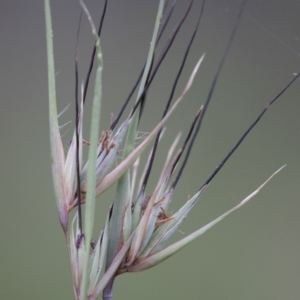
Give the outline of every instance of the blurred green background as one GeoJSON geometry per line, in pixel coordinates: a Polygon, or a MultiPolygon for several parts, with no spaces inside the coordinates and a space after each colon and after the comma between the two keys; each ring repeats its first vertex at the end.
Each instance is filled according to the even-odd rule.
{"type": "MultiPolygon", "coordinates": [[[[262,183],[271,173],[284,164],[286,168],[268,184],[254,200],[176,255],[159,266],[139,274],[125,274],[117,279],[113,299],[257,299],[300,299],[300,241],[299,236],[300,220],[299,103],[300,81],[294,84],[268,112],[211,184],[175,237],[180,238],[203,225],[236,204],[262,183]]],[[[1,93],[0,110],[1,137],[0,266],[0,299],[74,299],[68,257],[62,232],[58,222],[51,180],[48,123],[46,51],[43,1],[14,1],[2,0],[0,6],[0,38],[1,93]]],[[[248,3],[239,28],[217,86],[200,134],[186,170],[175,194],[173,212],[201,185],[268,101],[278,93],[300,68],[300,1],[253,0],[248,3]]],[[[110,0],[101,40],[104,54],[104,95],[102,129],[108,129],[111,113],[116,114],[134,82],[147,55],[158,2],[151,0],[110,0]]],[[[213,0],[207,2],[202,23],[177,92],[178,96],[198,58],[206,51],[206,57],[193,86],[184,102],[168,124],[166,134],[160,146],[153,176],[149,188],[153,185],[170,144],[179,131],[186,131],[196,111],[204,101],[231,31],[240,3],[236,0],[213,0]]],[[[60,120],[60,125],[72,121],[62,129],[66,149],[74,123],[74,50],[80,9],[77,1],[66,0],[62,1],[51,1],[53,22],[58,105],[60,111],[68,105],[72,104],[60,120]]],[[[201,2],[197,0],[193,9],[151,89],[141,125],[141,131],[149,132],[160,117],[164,101],[167,97],[186,44],[196,22],[201,2]]],[[[84,78],[93,40],[87,23],[84,19],[79,42],[80,79],[84,78]]],[[[113,198],[113,191],[104,195],[97,203],[97,229],[101,228],[107,209],[113,198]]],[[[188,1],[179,1],[168,31],[170,32],[186,8],[188,1]]],[[[86,1],[95,19],[101,15],[103,1],[86,1]]],[[[88,123],[85,124],[85,138],[88,139],[88,123]]]]}

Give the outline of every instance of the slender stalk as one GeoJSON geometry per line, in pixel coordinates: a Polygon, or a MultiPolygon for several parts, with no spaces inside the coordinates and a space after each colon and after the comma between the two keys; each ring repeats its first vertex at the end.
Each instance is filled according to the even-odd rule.
{"type": "Polygon", "coordinates": [[[91,247],[91,242],[94,224],[95,206],[95,199],[96,195],[95,191],[96,181],[96,165],[97,149],[99,133],[100,117],[102,94],[102,70],[103,66],[102,55],[100,44],[100,40],[90,14],[83,1],[79,0],[82,7],[90,23],[96,42],[95,46],[97,51],[97,56],[98,66],[96,72],[94,94],[92,112],[89,153],[89,161],[87,177],[87,192],[86,196],[84,228],[85,254],[82,279],[80,290],[80,300],[85,300],[87,296],[88,281],[89,273],[89,263],[91,247]]]}

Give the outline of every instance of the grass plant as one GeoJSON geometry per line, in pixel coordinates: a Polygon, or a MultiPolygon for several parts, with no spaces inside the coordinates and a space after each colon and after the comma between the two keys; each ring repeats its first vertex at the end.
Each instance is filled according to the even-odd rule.
{"type": "Polygon", "coordinates": [[[275,172],[253,192],[234,207],[202,227],[174,243],[169,243],[170,239],[179,228],[212,180],[269,108],[289,87],[299,77],[299,73],[269,102],[208,178],[175,213],[170,213],[169,209],[178,183],[184,171],[211,100],[222,69],[241,20],[246,1],[242,1],[236,21],[205,101],[201,104],[190,125],[190,130],[179,147],[179,135],[171,145],[155,187],[151,192],[147,186],[152,167],[156,158],[159,141],[163,137],[162,130],[175,110],[183,109],[181,104],[192,85],[197,79],[197,72],[201,72],[201,64],[205,58],[204,52],[199,58],[178,98],[174,100],[174,94],[204,12],[205,4],[204,0],[199,13],[199,18],[188,43],[183,58],[160,121],[141,142],[137,142],[139,126],[151,84],[189,13],[193,7],[193,0],[189,1],[185,12],[159,53],[157,49],[168,23],[176,6],[176,2],[160,0],[148,54],[143,68],[129,96],[120,106],[120,111],[112,121],[111,126],[100,133],[100,123],[102,96],[102,78],[103,60],[101,46],[101,31],[109,1],[104,2],[103,12],[98,30],[84,1],[79,0],[82,10],[82,16],[88,19],[95,41],[89,71],[83,84],[80,89],[77,68],[77,54],[75,72],[76,90],[75,97],[76,119],[73,137],[65,154],[58,119],[55,78],[50,0],[45,0],[46,32],[47,41],[50,133],[53,181],[59,220],[64,233],[71,266],[75,299],[80,300],[95,300],[102,294],[103,300],[111,299],[114,283],[117,276],[127,272],[139,272],[159,264],[193,241],[227,216],[250,201],[282,167],[275,172]],[[116,187],[116,192],[103,229],[94,228],[95,204],[106,190],[116,187]],[[84,104],[87,100],[87,93],[94,63],[95,65],[95,77],[89,142],[84,141],[82,133],[84,104]],[[151,148],[148,160],[145,166],[140,166],[140,157],[147,148],[151,148]],[[88,160],[83,160],[83,145],[88,143],[88,160]],[[129,115],[121,122],[125,107],[132,106],[129,115]],[[135,104],[128,103],[137,88],[135,104]],[[98,239],[93,240],[93,234],[96,230],[98,239]],[[121,160],[116,163],[117,157],[121,153],[121,160]],[[136,175],[143,168],[142,176],[136,175]]]}

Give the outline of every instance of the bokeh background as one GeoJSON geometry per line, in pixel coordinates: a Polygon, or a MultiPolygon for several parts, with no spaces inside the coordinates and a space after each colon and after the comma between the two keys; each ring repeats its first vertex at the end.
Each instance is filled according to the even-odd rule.
{"type": "MultiPolygon", "coordinates": [[[[236,204],[257,187],[273,172],[285,163],[286,168],[268,184],[254,200],[219,224],[192,244],[159,266],[139,274],[125,274],[117,279],[113,299],[224,299],[263,300],[300,299],[300,241],[299,236],[300,220],[299,103],[300,84],[299,80],[275,103],[210,185],[175,237],[178,239],[198,228],[236,204]]],[[[1,142],[0,219],[0,299],[74,299],[68,258],[62,231],[58,222],[51,179],[48,122],[46,50],[43,1],[2,0],[0,6],[0,84],[1,90],[0,113],[1,142]]],[[[248,3],[233,44],[223,69],[201,131],[184,175],[175,193],[173,211],[186,201],[188,195],[196,191],[270,99],[274,97],[300,69],[300,1],[253,0],[248,3]]],[[[146,58],[158,3],[152,0],[110,0],[101,40],[104,54],[104,99],[101,126],[102,130],[108,129],[111,113],[116,114],[134,82],[146,58]]],[[[198,58],[206,51],[206,58],[185,101],[170,121],[159,151],[149,189],[150,193],[169,146],[179,131],[185,133],[196,111],[205,100],[240,6],[240,0],[213,0],[207,2],[202,22],[177,91],[178,95],[198,58]]],[[[66,148],[74,123],[74,52],[80,8],[76,0],[52,0],[52,7],[58,103],[60,112],[70,103],[70,109],[60,118],[66,148]]],[[[193,10],[174,44],[151,89],[141,125],[141,131],[148,133],[159,118],[187,42],[196,22],[201,2],[196,0],[193,10]]],[[[84,17],[79,42],[80,79],[84,78],[93,42],[89,27],[84,17]]],[[[102,227],[107,208],[113,199],[113,190],[97,201],[97,231],[102,227]]],[[[187,6],[188,1],[179,1],[167,32],[170,32],[187,6]]],[[[87,3],[96,21],[101,14],[103,1],[89,0],[87,3]]],[[[88,120],[91,98],[89,93],[86,116],[88,120]]],[[[85,136],[88,140],[88,121],[85,127],[85,136]]]]}

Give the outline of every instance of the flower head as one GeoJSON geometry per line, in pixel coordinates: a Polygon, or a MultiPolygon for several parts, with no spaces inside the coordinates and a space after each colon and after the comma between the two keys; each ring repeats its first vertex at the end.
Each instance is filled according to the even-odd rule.
{"type": "MultiPolygon", "coordinates": [[[[252,199],[269,180],[283,168],[278,170],[257,189],[234,207],[206,225],[172,244],[168,244],[171,238],[185,219],[211,181],[270,106],[300,75],[299,74],[273,99],[269,102],[258,117],[249,127],[204,183],[184,203],[176,212],[172,213],[169,209],[178,183],[184,170],[213,94],[216,84],[240,21],[245,2],[243,2],[227,46],[216,73],[206,100],[200,107],[191,123],[189,132],[179,148],[179,134],[169,149],[165,162],[160,171],[155,188],[149,192],[147,183],[157,154],[158,143],[162,136],[162,130],[168,120],[181,103],[194,82],[197,73],[204,59],[204,54],[200,57],[179,97],[173,102],[173,95],[201,20],[205,1],[201,8],[198,21],[188,44],[160,121],[140,143],[136,144],[139,123],[147,97],[147,93],[156,74],[183,23],[190,11],[194,1],[191,0],[184,15],[167,41],[160,55],[156,53],[158,44],[174,8],[174,3],[168,13],[168,5],[160,0],[154,29],[147,60],[132,92],[139,85],[136,101],[125,121],[119,125],[120,119],[128,103],[127,99],[109,128],[101,133],[99,129],[102,95],[102,53],[100,43],[100,34],[107,3],[105,1],[104,12],[98,32],[83,0],[79,0],[83,10],[89,21],[95,40],[95,45],[91,61],[92,67],[95,56],[97,63],[89,142],[84,141],[82,133],[84,104],[86,100],[86,93],[89,83],[91,67],[81,91],[80,98],[76,87],[76,123],[67,153],[64,150],[59,128],[56,103],[54,66],[50,10],[49,0],[45,0],[49,81],[49,115],[53,181],[59,219],[66,236],[71,264],[75,298],[81,300],[86,299],[95,300],[102,291],[104,299],[111,299],[114,279],[122,273],[143,271],[160,263],[187,245],[217,223],[252,199]],[[116,183],[116,195],[108,212],[104,228],[98,233],[96,241],[92,240],[94,225],[95,203],[100,195],[116,183]],[[151,144],[152,148],[143,172],[138,171],[140,164],[140,156],[151,144]],[[82,153],[84,144],[88,145],[88,159],[84,163],[82,153]],[[69,228],[69,215],[72,210],[77,210],[69,228]],[[123,148],[121,161],[117,164],[117,157],[123,148]]],[[[78,79],[76,55],[76,84],[78,79]]]]}

